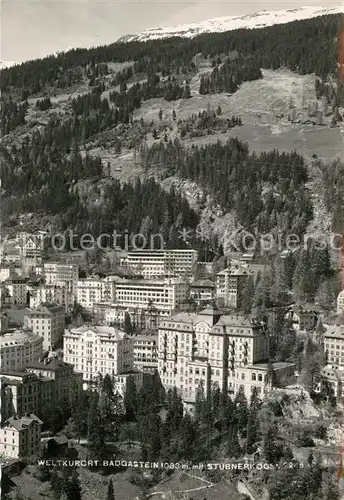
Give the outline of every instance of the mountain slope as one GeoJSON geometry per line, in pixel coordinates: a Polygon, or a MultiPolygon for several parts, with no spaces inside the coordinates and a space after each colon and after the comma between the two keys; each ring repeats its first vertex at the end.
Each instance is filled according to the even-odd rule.
{"type": "Polygon", "coordinates": [[[276,11],[266,11],[266,10],[243,16],[220,17],[207,20],[201,22],[174,26],[170,27],[158,27],[145,30],[139,34],[122,36],[118,41],[125,43],[135,41],[144,41],[167,38],[176,36],[188,38],[192,38],[203,33],[210,33],[223,32],[241,29],[253,29],[262,28],[278,24],[283,24],[298,20],[303,20],[325,15],[344,13],[344,4],[336,8],[308,7],[276,11]]]}

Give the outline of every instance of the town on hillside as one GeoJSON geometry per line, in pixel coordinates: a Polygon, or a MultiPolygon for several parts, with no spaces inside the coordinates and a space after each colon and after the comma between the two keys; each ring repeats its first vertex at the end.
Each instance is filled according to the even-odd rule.
{"type": "MultiPolygon", "coordinates": [[[[12,483],[28,470],[41,489],[59,490],[61,482],[77,480],[44,466],[37,467],[38,460],[70,459],[92,464],[81,471],[95,476],[97,468],[111,475],[108,489],[115,488],[115,498],[149,498],[154,494],[161,498],[175,487],[178,466],[183,467],[187,488],[179,482],[178,490],[199,491],[201,500],[218,488],[231,498],[269,498],[277,479],[265,480],[255,465],[277,467],[280,482],[287,484],[291,467],[294,474],[302,474],[310,464],[321,468],[320,459],[329,470],[339,468],[341,429],[336,420],[344,399],[344,289],[330,305],[322,299],[306,302],[307,292],[294,289],[299,271],[296,262],[291,291],[282,288],[270,263],[252,253],[233,253],[208,262],[200,262],[195,249],[132,250],[111,252],[101,251],[67,252],[48,257],[42,250],[42,235],[22,233],[6,242],[0,266],[1,291],[1,421],[0,440],[4,476],[12,483]],[[171,462],[167,470],[153,467],[152,463],[171,462]],[[134,462],[141,462],[143,469],[135,469],[134,462]],[[233,467],[238,463],[246,464],[244,469],[233,467]],[[167,483],[162,493],[162,479],[167,483]]],[[[287,273],[289,255],[284,255],[281,262],[287,273]]],[[[93,483],[94,494],[101,495],[93,483]]]]}

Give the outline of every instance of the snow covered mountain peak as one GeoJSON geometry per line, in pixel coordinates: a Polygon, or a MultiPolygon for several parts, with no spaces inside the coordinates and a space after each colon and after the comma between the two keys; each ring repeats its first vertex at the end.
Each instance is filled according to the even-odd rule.
{"type": "Polygon", "coordinates": [[[341,6],[333,8],[315,7],[308,7],[298,8],[276,11],[268,11],[264,10],[255,13],[242,16],[220,17],[207,20],[195,23],[166,27],[159,27],[148,29],[140,33],[133,35],[125,35],[117,41],[123,43],[135,41],[144,41],[167,38],[176,36],[188,38],[192,38],[203,33],[209,33],[224,32],[239,29],[256,29],[279,24],[283,24],[298,20],[303,20],[325,15],[344,13],[344,3],[341,6]]]}

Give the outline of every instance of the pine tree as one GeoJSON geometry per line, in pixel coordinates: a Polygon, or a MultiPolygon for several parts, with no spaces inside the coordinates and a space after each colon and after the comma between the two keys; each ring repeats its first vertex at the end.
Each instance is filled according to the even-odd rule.
{"type": "Polygon", "coordinates": [[[65,491],[67,499],[68,500],[82,500],[82,492],[80,482],[79,480],[77,471],[74,469],[71,477],[65,486],[65,491]]]}
{"type": "Polygon", "coordinates": [[[125,330],[123,331],[129,335],[132,335],[134,330],[131,319],[130,314],[127,312],[125,312],[124,325],[123,329],[125,330]]]}
{"type": "Polygon", "coordinates": [[[133,377],[129,376],[127,381],[126,388],[124,396],[124,406],[126,418],[129,422],[135,420],[137,413],[138,408],[137,407],[137,390],[135,382],[133,377]]]}
{"type": "Polygon", "coordinates": [[[114,489],[113,482],[111,478],[110,479],[108,484],[107,495],[107,500],[115,500],[114,489]]]}
{"type": "Polygon", "coordinates": [[[236,425],[232,425],[229,430],[229,434],[227,444],[227,451],[230,457],[237,458],[241,455],[241,449],[238,436],[238,429],[236,425]]]}
{"type": "Polygon", "coordinates": [[[201,421],[205,418],[206,410],[206,400],[204,386],[203,381],[201,381],[198,387],[196,392],[195,409],[195,419],[197,420],[201,420],[201,421]]]}
{"type": "Polygon", "coordinates": [[[293,289],[296,301],[303,303],[308,300],[309,280],[309,271],[310,267],[308,250],[302,249],[299,254],[297,261],[293,277],[293,289]]]}
{"type": "Polygon", "coordinates": [[[254,294],[255,291],[254,286],[254,280],[252,276],[249,276],[246,282],[242,295],[242,308],[245,314],[250,314],[253,306],[254,294]]]}
{"type": "Polygon", "coordinates": [[[87,424],[88,432],[87,431],[88,448],[94,455],[98,459],[102,459],[106,451],[105,448],[106,443],[105,438],[105,431],[104,426],[98,406],[98,398],[95,392],[91,401],[87,424]]]}
{"type": "Polygon", "coordinates": [[[233,417],[238,426],[238,430],[243,434],[245,434],[247,425],[248,417],[248,410],[247,399],[245,395],[243,386],[240,387],[234,399],[234,415],[233,417]]]}
{"type": "Polygon", "coordinates": [[[182,98],[185,99],[189,99],[191,97],[191,93],[189,84],[186,84],[183,91],[182,98]]]}

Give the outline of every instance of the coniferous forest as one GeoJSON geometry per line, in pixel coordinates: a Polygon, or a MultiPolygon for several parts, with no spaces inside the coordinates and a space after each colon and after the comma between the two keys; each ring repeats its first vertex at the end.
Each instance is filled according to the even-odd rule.
{"type": "MultiPolygon", "coordinates": [[[[234,112],[224,118],[221,107],[193,112],[186,118],[180,110],[191,101],[191,90],[201,99],[217,94],[226,99],[232,97],[247,82],[260,83],[264,69],[287,69],[299,75],[316,75],[315,92],[332,109],[335,125],[343,120],[339,108],[344,105],[344,85],[337,81],[337,47],[340,16],[333,15],[260,29],[204,34],[192,39],[174,38],[144,42],[120,43],[89,49],[76,49],[1,70],[1,128],[0,163],[2,224],[7,229],[17,224],[22,213],[48,218],[56,231],[97,236],[116,232],[150,236],[160,233],[167,248],[196,248],[199,252],[199,260],[212,262],[213,274],[224,267],[224,249],[219,234],[211,231],[207,242],[195,237],[206,208],[214,208],[209,223],[214,223],[214,212],[232,216],[236,227],[251,234],[270,234],[284,238],[289,234],[304,238],[316,214],[311,171],[317,168],[322,181],[324,206],[335,232],[344,232],[344,163],[338,160],[326,164],[315,158],[305,158],[296,151],[283,152],[275,149],[258,153],[235,137],[235,131],[247,123],[234,112]],[[117,177],[104,152],[111,149],[116,156],[125,153],[134,159],[129,166],[139,174],[129,180],[117,177]],[[210,71],[198,77],[196,90],[189,85],[197,75],[197,57],[210,62],[210,71]],[[195,205],[179,187],[185,184],[189,192],[200,191],[195,205]],[[234,135],[226,140],[209,141],[210,136],[231,131],[234,135]],[[163,182],[171,178],[177,183],[167,190],[163,182]],[[187,242],[179,237],[182,231],[192,234],[187,242]],[[55,102],[60,96],[68,96],[61,107],[55,102]],[[111,69],[118,63],[122,64],[118,72],[111,69]]],[[[139,444],[140,459],[144,461],[197,462],[209,461],[209,457],[232,460],[256,454],[261,462],[272,464],[293,463],[293,468],[264,471],[259,480],[270,489],[270,500],[340,500],[337,486],[321,465],[319,458],[310,454],[306,467],[299,467],[293,457],[291,442],[302,448],[315,448],[315,439],[326,439],[328,429],[322,422],[313,421],[307,428],[286,424],[290,401],[287,396],[263,405],[254,391],[249,402],[241,389],[233,399],[217,388],[205,395],[201,386],[198,390],[194,417],[183,413],[183,402],[175,390],[164,392],[156,375],[139,391],[130,378],[122,402],[117,396],[112,378],[108,376],[98,381],[98,391],[85,391],[72,405],[57,400],[55,408],[42,408],[42,420],[55,433],[63,430],[70,438],[86,440],[87,453],[94,458],[121,457],[118,442],[139,444]]],[[[283,257],[277,252],[263,256],[269,268],[246,281],[240,313],[255,314],[267,325],[270,340],[269,377],[273,377],[272,362],[294,362],[315,404],[326,406],[331,418],[336,411],[336,399],[330,388],[326,394],[314,394],[314,383],[327,359],[322,346],[298,336],[284,315],[292,302],[320,307],[324,313],[331,312],[340,288],[338,273],[328,244],[318,249],[316,237],[312,235],[303,246],[283,257]]],[[[81,488],[78,474],[57,469],[41,469],[42,481],[49,481],[56,499],[81,500],[81,488]]],[[[222,478],[221,472],[206,472],[207,480],[216,482],[222,478]]],[[[115,498],[114,485],[110,479],[107,498],[115,498]]],[[[163,479],[159,471],[148,486],[163,479]]],[[[133,334],[135,327],[125,324],[126,333],[133,334]]],[[[278,380],[271,380],[274,389],[280,385],[278,380]]]]}

